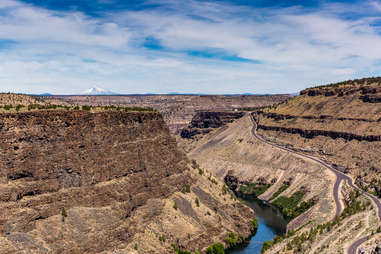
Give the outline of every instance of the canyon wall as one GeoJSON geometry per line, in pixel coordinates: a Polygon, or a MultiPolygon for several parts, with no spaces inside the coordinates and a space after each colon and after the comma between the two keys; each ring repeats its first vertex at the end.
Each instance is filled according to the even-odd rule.
{"type": "Polygon", "coordinates": [[[249,236],[253,214],[251,210],[231,198],[225,199],[221,194],[222,183],[210,184],[207,177],[198,174],[197,169],[191,168],[186,155],[177,149],[176,140],[172,137],[160,113],[129,113],[116,111],[92,113],[84,111],[35,111],[31,112],[0,114],[0,134],[2,138],[0,145],[0,253],[95,253],[173,253],[170,243],[188,250],[200,250],[217,241],[221,241],[231,232],[249,236]],[[196,198],[200,201],[197,207],[194,202],[196,198]]]}

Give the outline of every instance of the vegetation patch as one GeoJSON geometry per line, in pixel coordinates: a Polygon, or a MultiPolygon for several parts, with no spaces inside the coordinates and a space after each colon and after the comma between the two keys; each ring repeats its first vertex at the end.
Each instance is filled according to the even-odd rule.
{"type": "Polygon", "coordinates": [[[289,187],[289,185],[287,184],[283,184],[272,196],[270,199],[271,200],[275,199],[277,197],[289,187]]]}
{"type": "MultiPolygon", "coordinates": [[[[294,236],[292,240],[287,243],[286,248],[288,250],[293,250],[297,253],[302,253],[306,250],[303,249],[306,242],[314,242],[317,236],[322,234],[326,232],[330,232],[333,228],[346,218],[360,212],[364,211],[369,204],[364,204],[356,199],[361,195],[358,191],[354,192],[351,192],[349,205],[345,208],[340,216],[336,217],[333,221],[322,224],[312,228],[308,232],[304,232],[298,235],[295,235],[295,231],[289,231],[285,236],[279,236],[275,237],[273,241],[269,241],[264,244],[262,248],[262,253],[269,249],[274,245],[290,237],[294,236]]],[[[323,246],[324,248],[329,246],[323,246]]],[[[381,227],[380,230],[381,233],[381,227]]]]}
{"type": "Polygon", "coordinates": [[[257,232],[258,226],[258,220],[256,217],[254,220],[253,218],[252,225],[252,229],[251,230],[252,234],[255,234],[257,232]]]}
{"type": "Polygon", "coordinates": [[[231,233],[229,233],[228,237],[224,240],[226,244],[227,248],[233,248],[237,246],[238,245],[243,243],[245,239],[244,238],[241,234],[238,234],[236,237],[235,235],[232,231],[231,233]]]}
{"type": "MultiPolygon", "coordinates": [[[[179,247],[174,244],[171,244],[171,245],[173,248],[175,253],[178,254],[193,254],[189,251],[185,250],[183,250],[179,247]]],[[[195,254],[200,254],[199,251],[195,251],[195,254]]]]}
{"type": "Polygon", "coordinates": [[[242,194],[247,195],[253,195],[257,196],[257,197],[265,192],[271,185],[272,184],[261,184],[251,183],[245,186],[241,186],[238,191],[239,192],[242,194]]]}
{"type": "Polygon", "coordinates": [[[225,254],[225,250],[223,244],[221,243],[217,243],[215,244],[214,244],[208,247],[206,251],[206,254],[225,254]]]}
{"type": "Polygon", "coordinates": [[[286,218],[291,220],[291,219],[295,218],[306,211],[310,208],[315,204],[315,200],[304,201],[300,203],[304,195],[305,194],[301,191],[297,191],[290,197],[281,196],[274,201],[273,204],[279,207],[286,218]]]}
{"type": "Polygon", "coordinates": [[[65,222],[65,218],[68,216],[66,210],[64,206],[61,210],[62,222],[65,222]]]}

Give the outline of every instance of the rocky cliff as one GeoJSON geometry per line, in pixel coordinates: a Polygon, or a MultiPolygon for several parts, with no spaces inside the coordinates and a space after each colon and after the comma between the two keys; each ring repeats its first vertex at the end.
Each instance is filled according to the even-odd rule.
{"type": "Polygon", "coordinates": [[[180,137],[189,139],[199,134],[205,133],[204,134],[208,133],[212,130],[223,126],[234,121],[235,120],[243,117],[244,113],[242,112],[198,112],[193,118],[190,123],[187,127],[181,130],[180,137]]]}
{"type": "Polygon", "coordinates": [[[176,139],[172,138],[160,113],[92,112],[80,111],[35,111],[33,112],[0,114],[0,135],[2,139],[0,146],[0,253],[173,253],[172,244],[184,249],[200,250],[217,241],[222,241],[230,231],[249,236],[253,213],[238,202],[230,198],[226,199],[220,194],[222,185],[208,183],[207,177],[199,175],[196,169],[189,167],[187,157],[177,149],[176,139]],[[200,201],[196,207],[194,202],[196,198],[200,201]]]}

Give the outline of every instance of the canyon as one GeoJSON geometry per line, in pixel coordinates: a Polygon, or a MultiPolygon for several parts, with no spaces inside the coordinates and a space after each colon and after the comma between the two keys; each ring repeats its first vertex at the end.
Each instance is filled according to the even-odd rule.
{"type": "Polygon", "coordinates": [[[0,146],[0,252],[17,253],[21,250],[30,253],[55,252],[73,253],[206,253],[209,246],[220,242],[225,249],[231,247],[232,239],[241,241],[252,237],[255,212],[246,205],[244,200],[254,199],[279,210],[287,224],[285,233],[261,243],[262,253],[372,253],[381,239],[381,180],[379,155],[381,140],[380,78],[367,78],[305,89],[297,96],[282,95],[250,96],[149,95],[143,96],[35,96],[0,94],[0,132],[4,141],[0,146]]]}

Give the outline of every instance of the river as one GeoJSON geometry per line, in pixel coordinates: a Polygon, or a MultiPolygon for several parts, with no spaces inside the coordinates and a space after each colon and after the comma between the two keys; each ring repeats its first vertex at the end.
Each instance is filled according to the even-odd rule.
{"type": "Polygon", "coordinates": [[[263,242],[272,240],[276,235],[283,235],[286,231],[287,222],[282,215],[278,208],[257,199],[245,199],[246,204],[255,211],[255,213],[258,219],[258,229],[256,234],[250,240],[249,244],[233,250],[228,251],[227,253],[232,254],[260,254],[263,242]]]}

